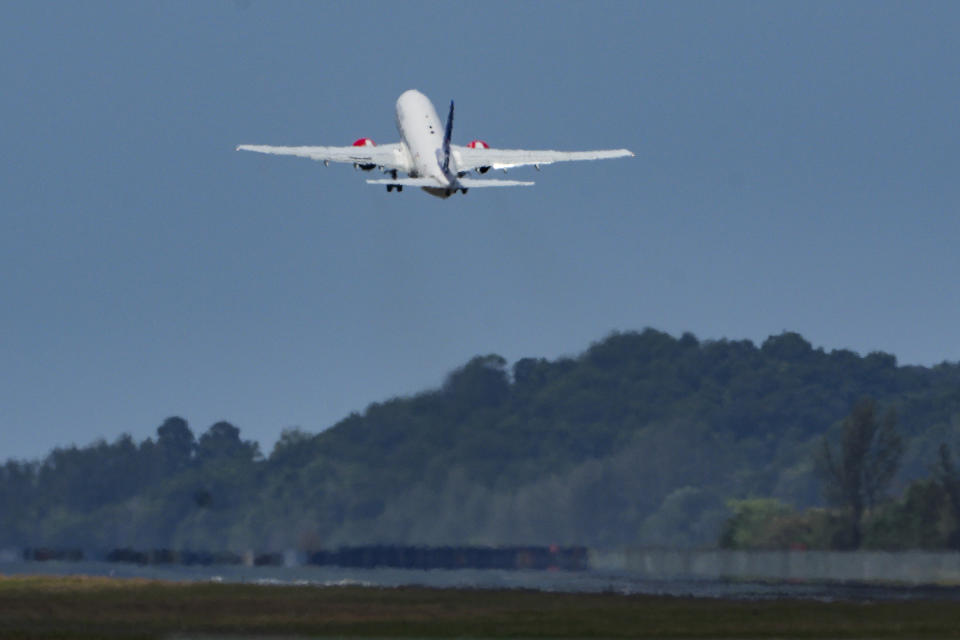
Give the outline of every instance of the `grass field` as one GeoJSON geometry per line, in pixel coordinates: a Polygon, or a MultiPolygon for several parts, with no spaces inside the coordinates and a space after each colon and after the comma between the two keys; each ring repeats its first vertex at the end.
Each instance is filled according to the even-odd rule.
{"type": "Polygon", "coordinates": [[[565,594],[530,591],[403,588],[276,586],[206,583],[179,583],[129,579],[74,577],[0,577],[0,638],[146,638],[255,635],[281,637],[347,636],[351,637],[598,638],[960,638],[960,603],[943,601],[905,601],[874,603],[828,603],[800,600],[752,601],[593,594],[565,594]]]}

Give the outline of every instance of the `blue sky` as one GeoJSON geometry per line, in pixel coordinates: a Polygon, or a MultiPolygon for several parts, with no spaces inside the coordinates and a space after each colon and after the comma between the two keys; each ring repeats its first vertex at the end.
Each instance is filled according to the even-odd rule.
{"type": "Polygon", "coordinates": [[[654,328],[701,337],[761,340],[784,330],[797,330],[817,346],[894,353],[902,364],[960,360],[959,218],[960,4],[945,2],[314,3],[211,0],[206,2],[4,3],[0,9],[0,301],[0,458],[41,456],[53,447],[131,433],[146,438],[169,415],[182,415],[197,433],[226,418],[269,451],[283,427],[317,431],[371,402],[439,385],[447,372],[479,353],[508,357],[574,355],[613,330],[654,328]],[[235,144],[348,144],[360,136],[395,142],[393,103],[406,88],[419,88],[439,106],[457,100],[456,143],[482,137],[493,146],[571,149],[628,147],[634,159],[517,170],[506,177],[537,180],[533,188],[482,190],[442,202],[416,191],[388,194],[348,167],[234,152],[235,144]]]}

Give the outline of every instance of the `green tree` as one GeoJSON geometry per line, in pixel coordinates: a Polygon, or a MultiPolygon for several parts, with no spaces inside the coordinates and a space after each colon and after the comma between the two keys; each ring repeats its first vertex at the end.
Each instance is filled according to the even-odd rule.
{"type": "Polygon", "coordinates": [[[741,500],[730,500],[726,505],[732,514],[724,523],[719,542],[721,547],[729,549],[752,549],[768,547],[769,531],[779,519],[785,518],[793,513],[792,507],[778,500],[767,498],[753,498],[741,500]]]}
{"type": "Polygon", "coordinates": [[[202,462],[207,462],[213,460],[231,458],[246,462],[252,461],[259,456],[259,447],[256,442],[241,440],[239,428],[225,421],[220,421],[211,426],[199,439],[197,445],[197,457],[202,462]]]}
{"type": "Polygon", "coordinates": [[[506,371],[506,360],[498,354],[475,357],[463,367],[450,374],[444,383],[444,392],[451,404],[453,415],[458,418],[466,417],[473,411],[497,406],[509,397],[510,387],[506,371]]]}
{"type": "Polygon", "coordinates": [[[302,467],[309,463],[315,454],[314,448],[315,436],[297,427],[284,429],[270,454],[269,459],[271,466],[302,467]]]}
{"type": "Polygon", "coordinates": [[[954,464],[949,446],[945,443],[941,443],[939,450],[939,457],[938,462],[934,469],[934,478],[940,485],[948,498],[957,525],[950,534],[948,542],[952,548],[960,549],[960,477],[954,464]]]}
{"type": "Polygon", "coordinates": [[[896,413],[891,409],[887,411],[881,421],[877,421],[875,401],[871,398],[865,398],[856,404],[848,417],[843,420],[840,450],[835,454],[828,440],[824,437],[817,462],[825,496],[829,502],[848,510],[849,526],[845,539],[837,540],[837,546],[844,548],[858,548],[862,541],[862,523],[864,511],[873,507],[884,493],[897,470],[904,449],[902,440],[896,431],[896,413]]]}
{"type": "Polygon", "coordinates": [[[157,447],[161,460],[161,465],[164,473],[172,473],[182,469],[188,465],[196,448],[196,440],[188,425],[187,421],[179,417],[169,417],[157,429],[157,447]]]}

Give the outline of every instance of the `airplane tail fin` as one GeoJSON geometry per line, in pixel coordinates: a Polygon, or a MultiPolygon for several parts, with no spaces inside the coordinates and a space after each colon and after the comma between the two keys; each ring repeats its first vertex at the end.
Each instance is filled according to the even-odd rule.
{"type": "Polygon", "coordinates": [[[451,99],[448,117],[446,123],[443,141],[441,150],[442,156],[440,164],[445,175],[449,175],[449,170],[451,150],[451,142],[454,112],[454,101],[451,99]]]}

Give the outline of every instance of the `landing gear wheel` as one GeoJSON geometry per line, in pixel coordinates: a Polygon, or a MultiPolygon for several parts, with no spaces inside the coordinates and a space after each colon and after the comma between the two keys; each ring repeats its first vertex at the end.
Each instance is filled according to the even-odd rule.
{"type": "Polygon", "coordinates": [[[461,191],[462,194],[466,195],[468,191],[468,188],[462,188],[461,191]]]}
{"type": "Polygon", "coordinates": [[[386,184],[386,190],[388,193],[393,191],[394,185],[392,185],[388,184],[387,186],[386,184]]]}
{"type": "Polygon", "coordinates": [[[403,190],[403,185],[396,185],[396,189],[398,192],[402,192],[403,190]]]}

